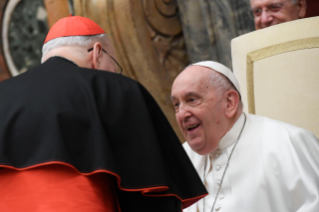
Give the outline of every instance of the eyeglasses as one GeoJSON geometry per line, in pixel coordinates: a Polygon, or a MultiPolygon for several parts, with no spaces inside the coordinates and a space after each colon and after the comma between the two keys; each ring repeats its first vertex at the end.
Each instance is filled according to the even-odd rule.
{"type": "MultiPolygon", "coordinates": [[[[284,1],[286,2],[279,3],[275,3],[267,5],[266,8],[265,12],[266,12],[270,15],[272,15],[276,13],[282,9],[283,7],[288,1],[284,1]]],[[[247,13],[250,19],[254,20],[255,19],[260,17],[263,11],[263,9],[259,7],[255,7],[257,8],[254,8],[247,13]]]]}
{"type": "MultiPolygon", "coordinates": [[[[122,68],[119,64],[112,56],[107,53],[107,51],[102,48],[102,51],[105,53],[117,64],[118,68],[116,73],[121,74],[123,73],[123,69],[122,68]]],[[[89,52],[93,50],[93,46],[92,48],[88,49],[88,53],[89,52]]]]}

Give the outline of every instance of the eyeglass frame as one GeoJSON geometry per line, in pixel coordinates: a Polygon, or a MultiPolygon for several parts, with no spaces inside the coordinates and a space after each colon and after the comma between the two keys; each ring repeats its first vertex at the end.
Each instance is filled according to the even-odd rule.
{"type": "MultiPolygon", "coordinates": [[[[102,51],[107,54],[118,66],[120,68],[120,72],[116,72],[119,74],[122,74],[123,72],[123,70],[119,63],[109,54],[107,52],[107,51],[102,48],[102,51]]],[[[92,51],[94,48],[93,46],[92,48],[88,49],[88,52],[92,51]]]]}
{"type": "MultiPolygon", "coordinates": [[[[283,5],[287,3],[290,0],[287,0],[281,3],[273,3],[266,6],[267,8],[266,10],[267,14],[269,10],[270,11],[274,8],[269,9],[270,7],[279,6],[275,8],[279,10],[275,12],[271,12],[271,14],[276,13],[282,9],[283,5]]],[[[254,8],[248,11],[247,13],[248,17],[252,20],[255,20],[255,17],[259,18],[262,13],[262,10],[261,13],[259,16],[255,16],[254,9],[262,9],[260,8],[256,7],[258,8],[254,8]]]]}

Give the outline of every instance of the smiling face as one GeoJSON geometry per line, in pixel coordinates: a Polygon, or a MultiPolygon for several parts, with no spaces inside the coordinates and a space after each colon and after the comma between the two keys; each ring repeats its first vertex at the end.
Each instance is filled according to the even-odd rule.
{"type": "Polygon", "coordinates": [[[224,95],[219,92],[210,82],[210,75],[212,74],[213,70],[199,66],[190,66],[183,71],[175,80],[172,87],[172,102],[174,105],[176,118],[181,131],[191,148],[196,152],[202,155],[207,154],[215,150],[218,146],[220,139],[224,136],[228,129],[227,126],[227,121],[225,116],[226,102],[224,95]]]}
{"type": "Polygon", "coordinates": [[[257,30],[278,24],[294,20],[305,17],[306,8],[306,4],[305,0],[296,0],[296,4],[291,0],[251,0],[251,7],[254,15],[255,27],[257,30]]]}

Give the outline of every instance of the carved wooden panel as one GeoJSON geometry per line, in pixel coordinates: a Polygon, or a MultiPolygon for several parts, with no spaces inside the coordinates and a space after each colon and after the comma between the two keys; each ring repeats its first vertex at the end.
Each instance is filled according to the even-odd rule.
{"type": "MultiPolygon", "coordinates": [[[[0,82],[11,77],[11,76],[9,72],[8,68],[5,61],[3,50],[3,45],[1,41],[0,45],[0,82]]],[[[3,18],[3,14],[6,7],[7,1],[9,0],[0,0],[0,23],[1,39],[2,41],[2,34],[3,22],[2,24],[3,18]]]]}
{"type": "Polygon", "coordinates": [[[95,21],[107,32],[117,51],[118,60],[123,67],[125,75],[130,77],[142,83],[151,93],[157,101],[172,125],[179,137],[183,140],[177,125],[173,108],[170,99],[171,86],[174,79],[189,63],[186,52],[185,44],[178,12],[176,0],[94,0],[74,0],[75,14],[85,16],[95,21]]]}
{"type": "MultiPolygon", "coordinates": [[[[6,78],[17,75],[26,71],[27,70],[40,64],[42,54],[41,51],[43,42],[48,31],[47,24],[47,15],[42,0],[23,1],[19,0],[8,0],[2,9],[3,13],[1,23],[1,49],[3,56],[1,59],[3,62],[0,67],[7,70],[6,78]]],[[[2,5],[5,1],[1,1],[2,5]]]]}
{"type": "Polygon", "coordinates": [[[69,7],[69,1],[67,0],[43,0],[48,14],[48,24],[50,29],[60,18],[66,17],[72,14],[72,10],[69,7]]]}
{"type": "Polygon", "coordinates": [[[230,40],[238,36],[254,30],[254,22],[247,17],[247,12],[250,8],[250,0],[177,0],[180,12],[189,58],[192,63],[205,60],[212,60],[220,62],[231,68],[232,64],[231,59],[230,40]]]}
{"type": "Polygon", "coordinates": [[[7,5],[4,17],[4,33],[3,38],[6,61],[13,77],[24,72],[31,68],[37,66],[41,63],[42,51],[42,45],[48,31],[47,22],[47,14],[42,0],[24,1],[14,0],[10,0],[7,5]]]}

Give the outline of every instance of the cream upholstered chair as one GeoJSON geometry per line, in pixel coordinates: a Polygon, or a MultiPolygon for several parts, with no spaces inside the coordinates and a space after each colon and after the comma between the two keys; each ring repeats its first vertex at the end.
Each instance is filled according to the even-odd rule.
{"type": "Polygon", "coordinates": [[[306,129],[312,132],[319,138],[319,17],[303,19],[277,25],[241,36],[232,40],[231,45],[232,50],[233,70],[241,86],[242,98],[244,105],[244,111],[254,114],[261,115],[286,122],[306,129]]]}

